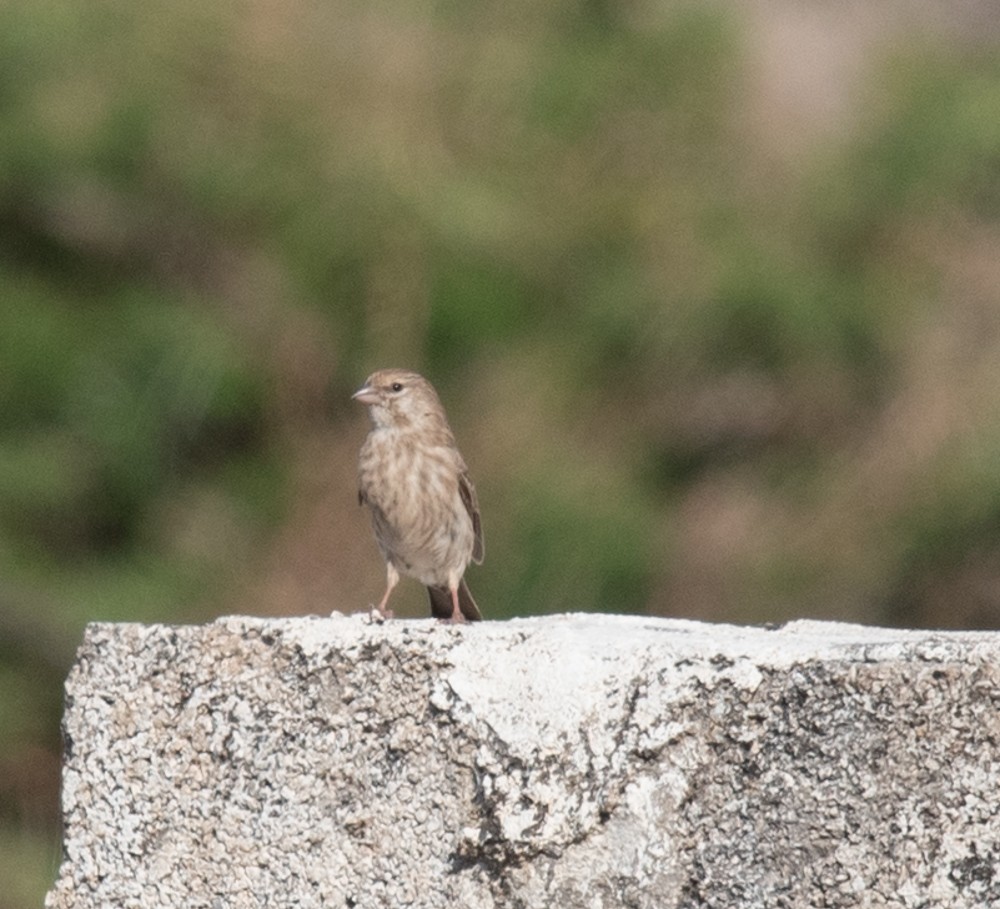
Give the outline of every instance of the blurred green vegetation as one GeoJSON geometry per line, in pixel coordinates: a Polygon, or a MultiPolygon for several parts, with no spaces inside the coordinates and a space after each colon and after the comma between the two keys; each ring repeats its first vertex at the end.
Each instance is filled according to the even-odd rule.
{"type": "MultiPolygon", "coordinates": [[[[746,23],[735,5],[580,3],[215,3],[42,2],[0,6],[0,826],[0,909],[35,906],[56,868],[60,688],[87,620],[198,621],[229,611],[300,613],[363,609],[380,591],[382,569],[354,498],[354,458],[366,427],[347,397],[373,367],[409,364],[438,384],[481,494],[488,558],[469,580],[490,618],[565,610],[645,611],[731,621],[782,620],[798,616],[950,627],[995,627],[1000,619],[1000,101],[1000,55],[995,39],[924,33],[879,54],[858,87],[851,123],[793,156],[782,128],[763,129],[746,23]]],[[[402,610],[424,610],[412,588],[402,610]]]]}

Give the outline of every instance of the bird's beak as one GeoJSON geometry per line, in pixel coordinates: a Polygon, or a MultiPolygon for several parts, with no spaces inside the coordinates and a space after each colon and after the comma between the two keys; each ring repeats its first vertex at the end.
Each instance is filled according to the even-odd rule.
{"type": "Polygon", "coordinates": [[[358,390],[352,395],[352,399],[366,405],[372,405],[378,403],[379,397],[377,390],[367,385],[358,390]]]}

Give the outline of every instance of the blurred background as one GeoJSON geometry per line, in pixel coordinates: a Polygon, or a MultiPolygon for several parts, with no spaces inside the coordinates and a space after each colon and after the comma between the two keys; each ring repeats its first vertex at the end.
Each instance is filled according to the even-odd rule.
{"type": "MultiPolygon", "coordinates": [[[[361,611],[381,595],[385,574],[355,494],[355,460],[368,423],[349,395],[377,366],[413,366],[437,384],[480,494],[488,558],[467,577],[488,618],[591,609],[758,623],[806,617],[925,627],[996,628],[1000,615],[1000,28],[991,3],[915,0],[572,1],[566,2],[203,0],[18,0],[0,5],[0,875],[0,909],[37,908],[59,865],[58,794],[62,684],[87,621],[202,622],[227,613],[282,615],[361,611]]],[[[427,615],[423,589],[405,580],[393,600],[399,615],[427,615]]]]}

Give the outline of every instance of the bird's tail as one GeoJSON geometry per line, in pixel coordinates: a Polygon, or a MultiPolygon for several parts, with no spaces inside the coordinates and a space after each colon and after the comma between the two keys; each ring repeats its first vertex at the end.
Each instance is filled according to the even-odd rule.
{"type": "MultiPolygon", "coordinates": [[[[450,619],[453,611],[450,590],[446,587],[437,587],[427,586],[430,601],[432,614],[435,618],[444,619],[450,619]]],[[[482,617],[477,605],[463,577],[458,588],[459,605],[462,615],[469,621],[480,621],[482,617]]]]}

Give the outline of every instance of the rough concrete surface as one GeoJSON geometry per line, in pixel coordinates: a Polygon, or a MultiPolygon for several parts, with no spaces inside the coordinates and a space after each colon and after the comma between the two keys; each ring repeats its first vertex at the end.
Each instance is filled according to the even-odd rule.
{"type": "Polygon", "coordinates": [[[965,907],[1000,906],[1000,634],[911,632],[806,621],[771,630],[635,617],[569,615],[452,627],[428,621],[371,622],[361,617],[282,619],[227,618],[199,627],[90,625],[67,683],[63,796],[65,856],[47,907],[508,907],[965,907]]]}

